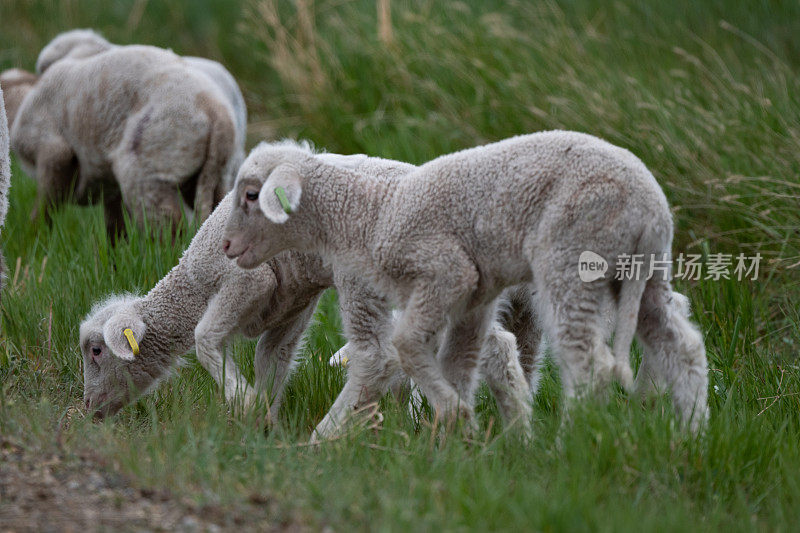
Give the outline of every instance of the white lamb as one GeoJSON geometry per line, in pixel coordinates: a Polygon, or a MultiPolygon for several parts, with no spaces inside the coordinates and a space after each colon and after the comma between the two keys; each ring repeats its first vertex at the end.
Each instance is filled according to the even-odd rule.
{"type": "MultiPolygon", "coordinates": [[[[190,66],[205,74],[222,89],[233,109],[235,121],[236,136],[235,140],[236,152],[229,162],[229,168],[225,173],[226,181],[226,191],[231,189],[238,169],[245,157],[244,148],[247,130],[247,111],[244,99],[237,82],[228,70],[221,63],[205,58],[183,55],[182,59],[190,66]]],[[[59,34],[44,47],[37,58],[36,67],[36,74],[40,76],[54,63],[65,58],[76,59],[89,57],[113,49],[118,49],[122,46],[112,44],[96,31],[88,29],[75,29],[59,34]]]]}
{"type": "Polygon", "coordinates": [[[183,216],[184,202],[192,208],[197,219],[203,220],[224,195],[242,147],[237,145],[236,119],[234,109],[222,87],[205,73],[171,52],[148,46],[124,46],[83,58],[63,58],[51,64],[39,78],[13,70],[0,74],[0,83],[13,83],[11,123],[11,144],[20,161],[38,182],[38,206],[43,208],[72,196],[80,203],[103,197],[108,231],[113,236],[122,230],[123,206],[141,223],[175,223],[183,216]]]}
{"type": "MultiPolygon", "coordinates": [[[[194,343],[199,361],[222,387],[227,400],[250,408],[262,394],[273,413],[277,409],[296,354],[297,343],[310,318],[320,293],[334,282],[331,272],[318,257],[292,252],[281,255],[254,270],[242,270],[220,253],[223,229],[232,208],[233,196],[229,194],[199,230],[177,266],[144,297],[126,295],[114,296],[95,306],[81,325],[80,342],[84,365],[84,398],[86,406],[100,417],[111,415],[134,398],[153,389],[194,343]],[[255,352],[256,387],[254,391],[233,362],[224,356],[225,343],[236,333],[260,337],[255,352]]],[[[350,342],[341,350],[354,360],[374,358],[370,376],[348,375],[348,382],[369,379],[391,386],[400,385],[406,376],[396,367],[373,355],[375,321],[383,318],[380,303],[370,299],[357,279],[339,278],[338,286],[343,303],[342,314],[350,342]]],[[[483,370],[506,419],[522,418],[523,426],[529,417],[527,383],[519,363],[513,336],[496,323],[485,345],[491,364],[483,370]],[[497,362],[508,360],[503,368],[497,362]]],[[[413,170],[413,165],[363,156],[316,155],[319,159],[394,179],[413,170]]],[[[338,407],[324,419],[315,435],[326,436],[337,429],[338,407]]],[[[335,405],[347,411],[367,400],[342,394],[335,405]]],[[[510,323],[523,311],[515,310],[502,319],[510,323]]],[[[523,333],[529,324],[514,325],[523,333]]]]}
{"type": "Polygon", "coordinates": [[[259,147],[250,154],[237,175],[235,208],[228,223],[224,249],[241,267],[250,268],[286,249],[318,253],[338,271],[346,271],[368,280],[375,292],[398,304],[403,311],[390,342],[403,368],[442,415],[471,417],[475,366],[493,314],[493,302],[505,287],[532,282],[544,332],[559,364],[566,396],[573,397],[616,378],[630,386],[629,349],[636,332],[645,348],[637,389],[646,390],[653,382],[670,386],[677,413],[696,430],[707,417],[707,366],[702,337],[673,298],[667,271],[645,280],[649,268],[669,257],[673,226],[666,198],[650,172],[634,154],[592,136],[575,132],[555,131],[521,136],[434,159],[398,181],[376,180],[362,173],[321,163],[306,151],[285,145],[259,147]],[[578,259],[583,251],[593,251],[609,264],[609,272],[592,282],[582,282],[578,276],[578,259]],[[643,276],[618,282],[612,278],[625,257],[635,254],[644,257],[643,276]],[[613,354],[609,347],[608,316],[616,316],[613,354]],[[437,360],[434,353],[436,336],[450,323],[437,360]]]}

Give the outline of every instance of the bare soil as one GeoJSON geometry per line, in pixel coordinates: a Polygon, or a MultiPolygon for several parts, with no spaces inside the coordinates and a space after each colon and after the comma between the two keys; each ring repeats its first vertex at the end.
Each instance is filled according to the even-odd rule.
{"type": "Polygon", "coordinates": [[[136,486],[132,480],[108,467],[101,457],[73,456],[59,452],[28,449],[22,445],[0,437],[0,532],[34,531],[43,532],[130,531],[308,531],[309,526],[283,512],[271,498],[254,494],[245,502],[226,506],[193,504],[190,499],[162,490],[136,486]]]}

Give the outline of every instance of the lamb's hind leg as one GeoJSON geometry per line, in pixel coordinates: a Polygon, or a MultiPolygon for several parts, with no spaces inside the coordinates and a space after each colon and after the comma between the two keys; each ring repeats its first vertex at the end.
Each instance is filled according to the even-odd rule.
{"type": "Polygon", "coordinates": [[[611,333],[607,318],[613,311],[613,302],[607,280],[598,280],[588,283],[579,280],[576,272],[575,279],[564,279],[564,272],[574,272],[568,261],[561,265],[543,265],[533,271],[541,273],[537,281],[537,301],[545,335],[550,343],[554,357],[560,368],[563,387],[566,397],[570,399],[595,391],[600,392],[612,379],[615,360],[607,343],[611,333]]]}
{"type": "Polygon", "coordinates": [[[708,370],[702,335],[688,317],[688,302],[683,295],[671,291],[669,282],[654,278],[649,280],[642,298],[637,333],[643,347],[642,363],[636,378],[635,389],[644,395],[661,386],[670,388],[674,407],[684,423],[688,423],[691,430],[696,431],[704,424],[708,416],[707,398],[708,370]]]}
{"type": "Polygon", "coordinates": [[[35,220],[41,210],[49,222],[50,210],[65,201],[70,194],[70,187],[77,169],[77,165],[74,153],[68,144],[63,139],[58,138],[54,139],[47,139],[38,149],[38,154],[36,162],[37,200],[31,215],[31,220],[35,220]]]}
{"type": "Polygon", "coordinates": [[[178,223],[183,217],[183,204],[179,188],[189,176],[194,176],[203,167],[208,143],[209,120],[205,114],[197,112],[196,108],[189,102],[166,106],[156,103],[146,106],[127,120],[124,133],[112,161],[113,172],[119,184],[125,206],[140,226],[145,222],[149,224],[168,224],[175,231],[178,223]],[[165,136],[169,137],[169,142],[164,142],[165,136]]]}

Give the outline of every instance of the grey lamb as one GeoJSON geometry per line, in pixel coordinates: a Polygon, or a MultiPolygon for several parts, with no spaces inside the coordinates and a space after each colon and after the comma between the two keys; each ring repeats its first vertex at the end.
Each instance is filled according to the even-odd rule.
{"type": "Polygon", "coordinates": [[[265,146],[249,155],[237,176],[235,208],[227,224],[225,250],[241,267],[253,267],[288,248],[320,255],[336,269],[363,277],[376,293],[398,304],[403,312],[392,332],[390,346],[404,369],[442,415],[472,417],[471,399],[481,345],[493,317],[494,299],[508,286],[532,282],[541,326],[560,367],[565,394],[572,398],[616,378],[630,387],[629,349],[634,333],[642,341],[645,355],[635,388],[643,392],[655,385],[669,385],[677,412],[695,430],[707,418],[707,366],[702,337],[673,296],[668,272],[615,281],[613,273],[624,265],[624,258],[642,254],[644,273],[669,258],[673,229],[672,218],[664,194],[645,165],[630,152],[592,136],[575,132],[553,131],[521,136],[433,159],[400,180],[378,180],[357,171],[326,165],[299,148],[283,145],[265,146]],[[606,260],[610,271],[589,283],[579,280],[579,255],[588,250],[606,260]],[[450,323],[436,358],[436,337],[450,323]],[[615,325],[613,353],[607,343],[611,337],[609,322],[615,325]]]}
{"type": "MultiPolygon", "coordinates": [[[[225,171],[226,183],[226,191],[232,188],[236,173],[245,156],[244,148],[247,131],[247,109],[242,93],[236,81],[229,71],[219,62],[204,58],[191,56],[183,56],[183,60],[190,66],[204,73],[222,89],[234,111],[236,136],[235,140],[236,154],[229,160],[229,168],[225,171]]],[[[54,63],[65,58],[77,59],[91,56],[120,47],[109,42],[96,31],[88,29],[75,29],[59,34],[46,45],[39,54],[36,64],[36,74],[41,75],[54,63]]]]}
{"type": "Polygon", "coordinates": [[[235,110],[222,87],[204,72],[171,52],[148,46],[124,46],[83,58],[66,57],[49,65],[40,78],[16,69],[0,74],[0,83],[13,85],[14,93],[6,95],[6,103],[10,105],[11,146],[21,163],[38,183],[38,205],[42,208],[71,196],[81,203],[103,196],[108,232],[115,236],[122,228],[123,209],[128,209],[139,223],[174,223],[183,216],[183,200],[192,208],[197,219],[204,220],[225,194],[237,155],[242,149],[237,143],[235,110]]]}
{"type": "MultiPolygon", "coordinates": [[[[87,408],[102,416],[109,416],[140,394],[150,391],[194,344],[200,362],[222,386],[227,400],[241,399],[244,407],[251,407],[261,393],[267,398],[272,412],[278,408],[283,388],[294,360],[299,339],[310,318],[320,293],[334,282],[331,272],[318,257],[291,252],[281,255],[254,270],[243,270],[225,258],[220,249],[224,227],[233,205],[233,195],[228,195],[200,229],[177,266],[144,297],[125,295],[111,297],[95,306],[80,326],[80,344],[84,366],[84,398],[87,408]],[[225,342],[236,333],[260,337],[255,352],[256,391],[249,385],[231,360],[224,358],[225,342]]],[[[487,341],[486,350],[492,354],[485,374],[507,418],[513,419],[531,415],[527,407],[528,387],[520,368],[514,336],[495,324],[495,332],[487,341]],[[513,359],[500,369],[498,362],[513,359]]],[[[378,308],[355,278],[343,278],[338,281],[343,307],[342,314],[351,342],[341,350],[355,362],[374,336],[374,315],[378,308]]],[[[341,156],[318,154],[319,159],[385,176],[404,175],[416,167],[402,163],[363,156],[341,156]]],[[[406,377],[397,369],[385,364],[373,367],[372,379],[383,379],[392,385],[400,385],[406,377]]],[[[325,417],[315,436],[326,436],[337,430],[337,410],[325,417]]],[[[360,399],[342,394],[335,404],[345,409],[356,406],[360,399]]],[[[535,372],[534,356],[521,357],[529,372],[535,372]]],[[[536,328],[527,324],[515,326],[522,333],[536,328]]],[[[510,295],[510,307],[523,296],[510,295]]],[[[525,337],[521,337],[523,353],[528,353],[525,337]]],[[[359,375],[350,375],[347,382],[359,380],[359,375]]],[[[518,316],[522,313],[514,308],[508,315],[518,316]]],[[[527,306],[524,302],[515,304],[523,309],[527,306]]]]}

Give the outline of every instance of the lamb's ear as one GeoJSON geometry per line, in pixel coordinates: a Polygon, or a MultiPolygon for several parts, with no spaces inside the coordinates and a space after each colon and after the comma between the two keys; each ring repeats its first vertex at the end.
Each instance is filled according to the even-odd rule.
{"type": "Polygon", "coordinates": [[[302,180],[298,171],[290,165],[280,165],[274,169],[262,187],[259,196],[259,205],[263,213],[271,222],[279,224],[285,223],[289,219],[289,215],[296,210],[299,205],[302,191],[302,180]]]}
{"type": "Polygon", "coordinates": [[[106,344],[110,349],[112,353],[121,359],[131,361],[139,354],[139,345],[146,331],[146,326],[138,314],[133,308],[127,308],[118,311],[110,318],[106,322],[103,329],[103,334],[106,344]]]}

